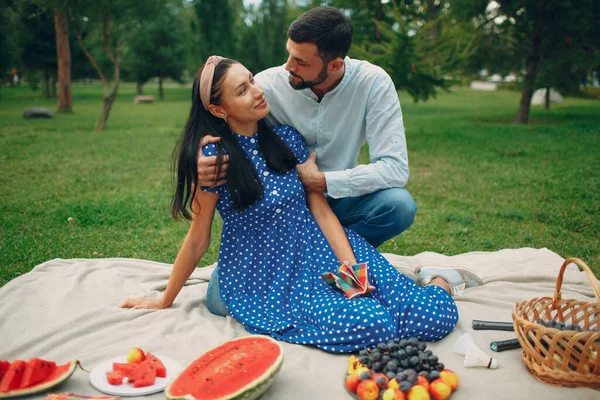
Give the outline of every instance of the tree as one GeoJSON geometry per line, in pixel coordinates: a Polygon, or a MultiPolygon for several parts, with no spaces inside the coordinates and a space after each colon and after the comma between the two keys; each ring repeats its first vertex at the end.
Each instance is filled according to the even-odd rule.
{"type": "Polygon", "coordinates": [[[6,14],[5,10],[0,10],[0,102],[2,98],[1,93],[2,86],[7,78],[10,79],[11,75],[9,73],[10,68],[12,67],[13,53],[12,49],[8,40],[8,36],[9,18],[6,14]]]}
{"type": "Polygon", "coordinates": [[[338,0],[333,3],[350,15],[354,26],[354,38],[350,56],[365,59],[385,69],[390,75],[397,89],[406,90],[412,96],[414,101],[425,101],[436,94],[437,90],[448,88],[452,81],[466,65],[466,61],[476,52],[478,45],[472,24],[456,19],[449,4],[445,2],[413,0],[399,0],[384,2],[372,0],[338,0]]]}
{"type": "Polygon", "coordinates": [[[53,14],[49,13],[43,4],[31,1],[15,4],[15,11],[18,15],[17,33],[19,46],[21,50],[20,57],[20,63],[34,89],[38,80],[38,74],[41,74],[41,81],[45,97],[55,96],[55,88],[57,63],[56,54],[56,44],[53,14]]]}
{"type": "Polygon", "coordinates": [[[237,0],[193,0],[193,7],[196,17],[194,31],[198,35],[199,45],[198,51],[202,62],[211,55],[216,54],[226,57],[234,58],[236,47],[234,29],[237,17],[235,13],[237,0]]]}
{"type": "Polygon", "coordinates": [[[501,50],[503,61],[494,56],[483,61],[486,66],[491,72],[500,67],[505,70],[507,61],[512,63],[513,72],[524,71],[521,99],[516,116],[516,122],[524,124],[528,122],[532,95],[536,88],[550,84],[565,87],[578,87],[581,72],[598,65],[598,44],[600,40],[596,23],[600,18],[600,10],[593,0],[521,0],[517,1],[501,0],[496,2],[484,1],[456,0],[452,3],[463,11],[464,15],[474,19],[487,43],[497,43],[496,54],[501,50]]]}
{"type": "Polygon", "coordinates": [[[96,0],[92,3],[81,0],[66,0],[66,5],[76,33],[77,40],[102,82],[104,90],[102,115],[96,126],[96,130],[104,130],[113,104],[116,98],[119,88],[122,58],[125,50],[125,35],[133,35],[141,29],[143,25],[157,16],[164,8],[164,2],[160,0],[155,0],[140,2],[133,0],[96,0]],[[86,38],[98,38],[112,66],[113,72],[113,85],[109,91],[109,81],[98,62],[86,44],[86,38]]]}
{"type": "Polygon", "coordinates": [[[138,92],[140,92],[141,86],[154,76],[159,78],[159,98],[164,100],[163,79],[170,78],[180,82],[186,63],[186,38],[179,7],[170,7],[158,17],[145,25],[134,37],[130,43],[130,53],[125,66],[129,71],[131,76],[138,84],[138,92]]]}
{"type": "Polygon", "coordinates": [[[258,5],[245,7],[237,29],[239,46],[237,52],[237,56],[251,72],[256,73],[273,66],[282,64],[286,58],[285,44],[287,39],[287,29],[290,23],[288,2],[284,0],[264,0],[258,5]]]}
{"type": "Polygon", "coordinates": [[[59,112],[72,112],[71,79],[71,56],[68,29],[68,24],[66,15],[60,10],[56,9],[54,12],[54,18],[56,42],[57,64],[59,91],[58,89],[57,106],[59,112]]]}

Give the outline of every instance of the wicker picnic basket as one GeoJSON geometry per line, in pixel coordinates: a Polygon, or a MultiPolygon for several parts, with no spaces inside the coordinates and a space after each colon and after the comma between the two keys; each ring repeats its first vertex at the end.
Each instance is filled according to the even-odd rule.
{"type": "Polygon", "coordinates": [[[562,265],[557,279],[555,292],[553,297],[536,298],[516,304],[512,314],[515,330],[523,350],[523,360],[530,373],[538,379],[552,385],[573,387],[581,386],[600,390],[600,290],[590,269],[584,262],[576,258],[568,258],[562,265]],[[565,269],[571,262],[579,265],[588,276],[597,299],[597,303],[561,298],[561,288],[565,269]],[[581,332],[574,330],[562,330],[547,327],[537,322],[540,318],[544,322],[555,320],[568,324],[577,324],[583,328],[581,332]]]}

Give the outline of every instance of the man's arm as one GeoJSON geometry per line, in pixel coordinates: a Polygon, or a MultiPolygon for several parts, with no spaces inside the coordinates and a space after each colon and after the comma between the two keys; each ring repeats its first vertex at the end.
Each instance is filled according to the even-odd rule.
{"type": "Polygon", "coordinates": [[[331,197],[336,198],[359,196],[392,187],[404,187],[409,177],[408,160],[404,127],[401,108],[397,93],[391,78],[387,74],[379,76],[372,86],[368,94],[366,120],[355,123],[365,123],[367,141],[369,145],[370,164],[359,165],[354,168],[340,171],[325,172],[327,192],[331,197]]]}

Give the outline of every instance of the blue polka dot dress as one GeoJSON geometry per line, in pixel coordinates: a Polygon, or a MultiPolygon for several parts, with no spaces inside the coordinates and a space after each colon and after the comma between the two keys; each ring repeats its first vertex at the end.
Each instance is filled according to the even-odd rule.
{"type": "MultiPolygon", "coordinates": [[[[373,346],[380,342],[414,336],[422,340],[434,341],[445,337],[459,321],[457,307],[449,294],[437,286],[420,287],[398,271],[366,241],[352,230],[345,230],[358,262],[368,262],[369,280],[376,289],[367,296],[347,300],[343,292],[328,285],[321,276],[321,272],[338,270],[339,262],[307,206],[305,192],[295,169],[282,175],[272,171],[267,167],[258,147],[257,135],[251,137],[235,134],[262,181],[264,195],[257,203],[242,212],[231,210],[231,199],[225,184],[208,190],[220,195],[216,208],[224,221],[218,265],[221,298],[228,308],[231,316],[244,325],[247,331],[293,343],[313,345],[330,352],[346,353],[373,346]]],[[[273,128],[296,156],[300,164],[310,157],[299,133],[291,127],[281,125],[273,128]]],[[[205,156],[216,155],[216,145],[209,144],[202,149],[205,156]]]]}

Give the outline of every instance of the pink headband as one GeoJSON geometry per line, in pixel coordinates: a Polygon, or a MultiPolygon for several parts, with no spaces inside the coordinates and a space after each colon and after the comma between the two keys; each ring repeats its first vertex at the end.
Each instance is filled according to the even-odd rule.
{"type": "Polygon", "coordinates": [[[215,68],[224,58],[222,57],[213,55],[208,58],[205,64],[200,80],[200,86],[199,90],[202,103],[206,111],[208,111],[208,107],[210,103],[211,91],[215,68]]]}

